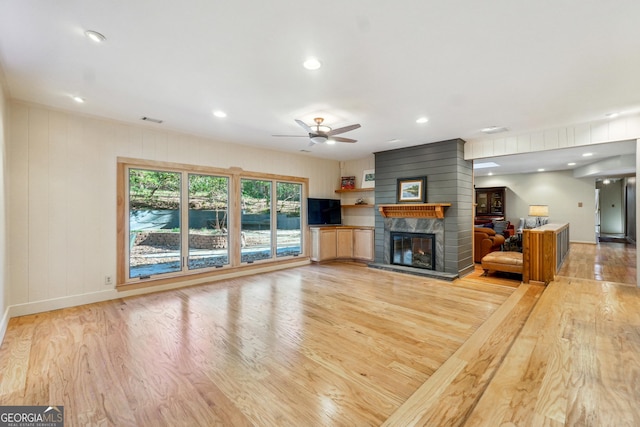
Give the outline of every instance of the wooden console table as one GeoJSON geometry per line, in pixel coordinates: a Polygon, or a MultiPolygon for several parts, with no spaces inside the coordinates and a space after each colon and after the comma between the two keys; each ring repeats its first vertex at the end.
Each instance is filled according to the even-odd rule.
{"type": "Polygon", "coordinates": [[[543,226],[532,229],[524,229],[522,239],[523,265],[523,282],[528,283],[531,281],[547,284],[554,279],[564,260],[569,250],[569,223],[561,224],[547,224],[543,226]]]}

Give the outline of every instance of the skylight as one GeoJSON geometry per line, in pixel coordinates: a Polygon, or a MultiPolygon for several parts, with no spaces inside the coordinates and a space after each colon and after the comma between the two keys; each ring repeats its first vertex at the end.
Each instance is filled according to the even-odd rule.
{"type": "Polygon", "coordinates": [[[482,169],[487,168],[500,167],[500,165],[494,162],[475,163],[474,161],[474,165],[473,168],[476,169],[482,169]]]}

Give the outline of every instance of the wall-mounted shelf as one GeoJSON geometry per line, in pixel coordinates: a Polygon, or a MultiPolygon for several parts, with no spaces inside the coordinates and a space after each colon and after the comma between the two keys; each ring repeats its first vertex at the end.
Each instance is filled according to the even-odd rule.
{"type": "Polygon", "coordinates": [[[342,193],[361,192],[366,192],[373,191],[376,189],[374,188],[356,188],[352,189],[339,189],[334,191],[337,193],[342,193]]]}
{"type": "Polygon", "coordinates": [[[372,208],[376,205],[372,204],[352,204],[348,205],[341,205],[342,208],[372,208]]]}

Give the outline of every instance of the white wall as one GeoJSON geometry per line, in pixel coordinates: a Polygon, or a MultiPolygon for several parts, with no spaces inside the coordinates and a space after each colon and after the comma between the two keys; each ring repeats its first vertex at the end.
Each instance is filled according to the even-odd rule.
{"type": "Polygon", "coordinates": [[[9,303],[9,292],[7,262],[7,231],[8,229],[6,211],[7,211],[7,185],[6,147],[8,136],[8,124],[7,103],[3,80],[0,68],[0,341],[1,343],[8,321],[9,313],[8,309],[9,303]]]}
{"type": "Polygon", "coordinates": [[[549,206],[550,222],[559,223],[570,222],[570,241],[575,242],[582,242],[595,243],[595,178],[574,178],[571,171],[561,171],[559,172],[546,172],[530,174],[521,174],[479,177],[475,177],[475,187],[507,186],[506,199],[507,219],[517,226],[520,217],[527,217],[529,204],[545,204],[549,206]],[[583,207],[578,207],[581,202],[583,207]]]}
{"type": "MultiPolygon", "coordinates": [[[[9,254],[9,305],[16,305],[55,300],[105,292],[104,275],[116,275],[116,157],[127,157],[225,168],[240,167],[244,170],[309,178],[309,195],[317,197],[334,196],[340,170],[340,162],[223,143],[164,130],[158,125],[133,125],[63,112],[11,101],[10,109],[7,162],[9,177],[8,206],[9,254]]],[[[0,251],[4,251],[0,237],[0,251]]],[[[82,303],[88,299],[76,298],[82,303]]]]}
{"type": "MultiPolygon", "coordinates": [[[[375,207],[375,191],[366,192],[341,193],[341,202],[343,205],[348,204],[355,204],[358,198],[362,198],[368,203],[370,207],[362,208],[343,208],[343,222],[345,225],[364,226],[369,226],[373,227],[375,224],[375,216],[378,212],[375,207]]],[[[356,187],[362,187],[363,171],[368,170],[375,169],[375,157],[372,153],[372,155],[362,159],[341,162],[341,176],[356,176],[356,187]]],[[[339,188],[338,181],[335,188],[339,188]]]]}

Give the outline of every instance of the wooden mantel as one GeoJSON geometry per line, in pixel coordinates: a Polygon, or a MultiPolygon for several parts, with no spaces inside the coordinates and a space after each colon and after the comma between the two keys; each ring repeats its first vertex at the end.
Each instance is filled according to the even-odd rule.
{"type": "Polygon", "coordinates": [[[386,218],[436,218],[440,219],[444,218],[444,207],[451,207],[451,203],[426,203],[422,204],[387,204],[379,205],[378,208],[382,216],[386,218]]]}

